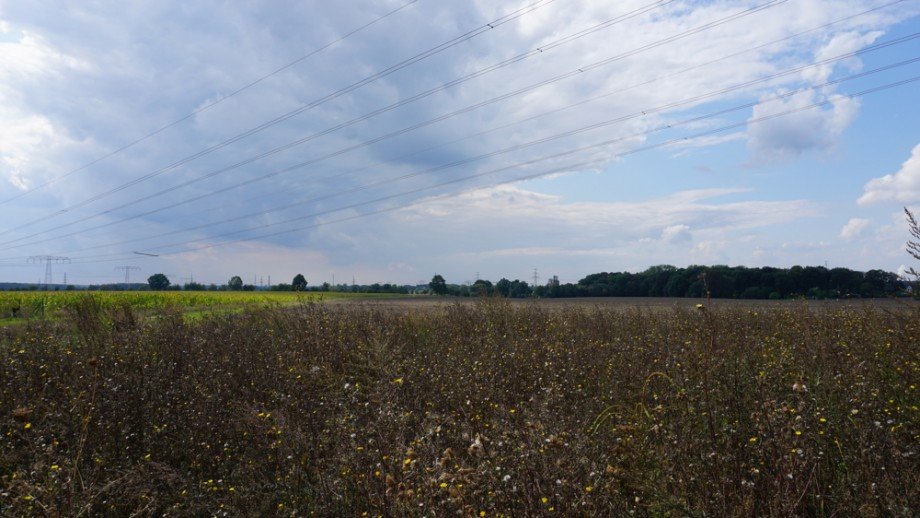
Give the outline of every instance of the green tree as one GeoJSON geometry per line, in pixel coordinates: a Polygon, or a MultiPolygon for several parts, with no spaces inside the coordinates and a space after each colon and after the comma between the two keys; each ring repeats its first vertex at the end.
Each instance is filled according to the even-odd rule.
{"type": "Polygon", "coordinates": [[[307,287],[307,281],[302,274],[298,273],[293,279],[292,284],[291,284],[294,291],[304,291],[307,287]]]}
{"type": "Polygon", "coordinates": [[[474,282],[472,286],[472,290],[473,294],[480,296],[489,296],[492,292],[493,286],[491,281],[479,279],[474,282]]]}
{"type": "Polygon", "coordinates": [[[439,295],[443,295],[447,293],[447,285],[445,279],[439,274],[435,274],[432,279],[429,283],[429,287],[433,293],[439,295]]]}
{"type": "Polygon", "coordinates": [[[147,279],[148,284],[151,290],[165,290],[169,288],[170,282],[166,275],[161,273],[156,273],[147,279]]]}
{"type": "Polygon", "coordinates": [[[243,288],[243,282],[240,276],[234,276],[227,282],[228,289],[234,291],[241,291],[243,288]]]}

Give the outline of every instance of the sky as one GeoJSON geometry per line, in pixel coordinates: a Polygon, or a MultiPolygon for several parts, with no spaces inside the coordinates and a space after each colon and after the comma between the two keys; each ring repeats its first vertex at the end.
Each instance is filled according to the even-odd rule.
{"type": "Polygon", "coordinates": [[[911,266],[903,208],[920,208],[920,0],[593,1],[589,0],[395,0],[226,2],[222,1],[90,2],[0,0],[0,282],[42,282],[50,256],[54,283],[93,284],[124,281],[125,266],[135,282],[163,272],[174,282],[224,283],[235,274],[249,283],[287,282],[302,272],[310,283],[423,283],[440,273],[450,283],[554,276],[567,283],[600,271],[641,271],[653,265],[715,264],[787,267],[799,264],[898,271],[911,266]]]}

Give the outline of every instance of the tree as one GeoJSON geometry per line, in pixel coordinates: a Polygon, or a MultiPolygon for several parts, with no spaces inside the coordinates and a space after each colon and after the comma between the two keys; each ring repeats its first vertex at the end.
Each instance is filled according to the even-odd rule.
{"type": "Polygon", "coordinates": [[[306,290],[308,282],[302,274],[299,273],[294,277],[291,285],[294,291],[302,291],[306,290]]]}
{"type": "Polygon", "coordinates": [[[483,279],[479,279],[474,282],[472,286],[472,290],[475,295],[482,296],[487,296],[491,294],[493,286],[491,282],[483,279]]]}
{"type": "Polygon", "coordinates": [[[429,284],[429,288],[430,288],[432,292],[438,295],[443,295],[447,293],[447,285],[445,279],[439,274],[435,274],[429,284]]]}
{"type": "Polygon", "coordinates": [[[243,288],[243,282],[240,276],[234,276],[227,282],[228,289],[234,291],[241,291],[243,288]]]}
{"type": "Polygon", "coordinates": [[[164,274],[160,273],[156,273],[147,279],[148,284],[151,290],[164,290],[168,289],[170,285],[170,281],[164,274]]]}

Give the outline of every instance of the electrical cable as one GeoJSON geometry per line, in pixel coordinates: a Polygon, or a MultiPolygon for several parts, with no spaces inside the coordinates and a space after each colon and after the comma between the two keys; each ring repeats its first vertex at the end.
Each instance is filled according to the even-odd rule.
{"type": "MultiPolygon", "coordinates": [[[[596,149],[629,139],[671,129],[760,104],[762,101],[748,103],[657,127],[651,130],[616,138],[516,164],[448,180],[437,184],[426,186],[312,214],[193,240],[156,246],[157,255],[166,256],[236,243],[268,238],[354,218],[347,218],[235,240],[172,252],[160,250],[165,248],[186,246],[191,243],[221,238],[259,230],[328,214],[356,208],[434,189],[514,169],[592,149],[596,149]]],[[[852,99],[919,81],[920,75],[906,79],[866,89],[853,94],[842,95],[788,110],[720,127],[635,148],[606,157],[568,164],[557,168],[497,183],[490,186],[519,182],[548,175],[587,167],[644,151],[672,145],[738,128],[829,105],[842,98],[852,99]]],[[[405,205],[357,215],[361,217],[396,210],[432,200],[426,199],[405,205]]],[[[87,256],[78,259],[87,259],[110,256],[116,254],[103,254],[95,256],[87,256]]],[[[773,100],[784,98],[799,92],[777,95],[773,100]]],[[[455,196],[459,193],[446,193],[445,197],[455,196]]]]}
{"type": "MultiPolygon", "coordinates": [[[[815,68],[917,39],[920,36],[920,32],[874,44],[859,50],[838,55],[805,65],[800,66],[710,92],[694,96],[590,125],[501,150],[461,160],[461,161],[411,174],[415,176],[447,167],[451,167],[525,148],[538,144],[632,119],[653,114],[698,102],[804,71],[810,68],[815,68]]],[[[104,228],[154,214],[193,202],[271,177],[310,165],[324,159],[341,154],[345,151],[340,150],[328,155],[289,166],[255,178],[187,199],[165,206],[156,208],[114,221],[73,232],[22,244],[16,246],[27,246],[49,242],[104,228]]],[[[811,88],[823,87],[912,63],[915,59],[904,61],[825,83],[811,88]]],[[[224,221],[232,221],[256,215],[262,215],[305,203],[301,201],[292,204],[224,221]]],[[[9,244],[26,238],[2,242],[0,245],[9,249],[9,244]]],[[[345,149],[350,150],[364,145],[359,144],[345,149]]],[[[308,201],[316,201],[330,196],[323,196],[308,201]]],[[[43,231],[49,232],[70,224],[43,231]]],[[[371,141],[377,141],[383,137],[379,137],[371,141]]],[[[222,223],[216,222],[204,226],[222,223]]],[[[341,176],[337,175],[325,180],[341,176]]]]}
{"type": "Polygon", "coordinates": [[[480,27],[373,74],[348,86],[335,91],[261,124],[191,155],[187,156],[159,169],[141,176],[102,193],[93,196],[75,204],[58,210],[49,215],[0,232],[3,235],[69,212],[73,210],[104,198],[214,152],[310,110],[414,64],[496,28],[557,0],[538,0],[538,1],[499,18],[480,27]]]}
{"type": "MultiPolygon", "coordinates": [[[[11,240],[0,244],[2,245],[35,237],[42,234],[74,225],[156,197],[257,161],[313,139],[396,108],[437,92],[483,73],[520,60],[520,56],[533,55],[534,50],[480,70],[398,102],[333,127],[297,140],[198,177],[106,210],[60,225],[11,240]]],[[[432,123],[491,104],[547,84],[571,77],[637,54],[713,28],[786,2],[789,0],[774,0],[701,25],[694,28],[576,69],[492,100],[486,101],[444,116],[432,121],[432,123]]],[[[35,224],[97,200],[98,196],[61,210],[56,213],[4,231],[0,231],[1,235],[35,224]]],[[[583,35],[601,25],[608,24],[613,20],[609,20],[598,25],[539,48],[544,49],[556,47],[563,40],[569,41],[576,35],[583,35]]],[[[669,3],[674,0],[664,0],[622,16],[634,17],[637,12],[643,13],[653,8],[669,3]]],[[[117,188],[107,193],[111,194],[122,189],[117,188]]],[[[337,155],[333,154],[315,161],[337,155]]],[[[409,127],[406,131],[419,128],[409,127]]],[[[422,127],[424,122],[417,126],[422,127]]]]}
{"type": "Polygon", "coordinates": [[[374,19],[336,39],[331,41],[296,59],[252,81],[213,101],[209,102],[178,119],[146,134],[108,153],[85,164],[4,200],[0,200],[0,206],[28,195],[34,192],[55,184],[65,178],[84,170],[155,136],[162,132],[175,126],[261,83],[267,79],[276,75],[335,45],[373,25],[393,15],[419,1],[420,0],[412,0],[381,15],[374,19]]]}

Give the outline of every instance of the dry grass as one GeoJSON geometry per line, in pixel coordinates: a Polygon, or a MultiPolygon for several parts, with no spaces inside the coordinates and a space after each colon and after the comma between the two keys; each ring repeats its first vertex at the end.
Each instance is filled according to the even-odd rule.
{"type": "Polygon", "coordinates": [[[343,515],[514,516],[546,514],[674,516],[913,515],[919,498],[917,379],[920,314],[917,309],[846,308],[816,312],[800,306],[650,310],[512,305],[497,301],[405,311],[306,304],[296,310],[266,309],[190,322],[175,310],[140,319],[128,307],[109,309],[88,298],[60,321],[33,323],[0,333],[0,513],[66,515],[343,515]]]}

